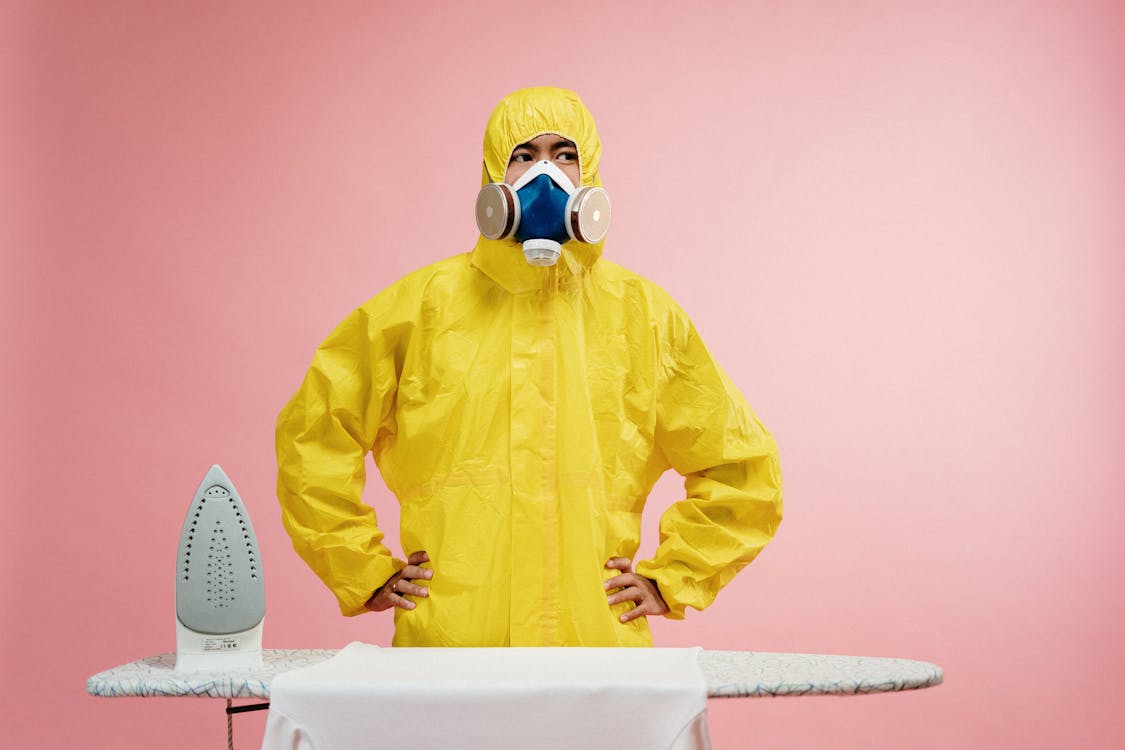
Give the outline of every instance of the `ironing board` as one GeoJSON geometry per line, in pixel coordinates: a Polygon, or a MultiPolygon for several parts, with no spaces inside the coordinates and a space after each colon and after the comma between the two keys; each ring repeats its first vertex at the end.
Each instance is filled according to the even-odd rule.
{"type": "MultiPolygon", "coordinates": [[[[920,689],[939,685],[943,679],[943,669],[931,663],[897,658],[741,651],[704,650],[699,653],[700,668],[706,678],[708,698],[772,697],[814,695],[852,695],[920,689]]],[[[190,697],[227,699],[228,747],[233,747],[231,716],[236,713],[267,708],[269,703],[234,706],[231,701],[241,699],[268,700],[271,680],[281,673],[323,662],[338,653],[333,649],[264,649],[261,669],[215,672],[180,673],[175,671],[175,653],[165,653],[147,657],[95,674],[87,680],[87,693],[102,697],[190,697]]]]}
{"type": "MultiPolygon", "coordinates": [[[[703,650],[699,658],[711,698],[764,697],[814,695],[847,695],[899,691],[931,687],[942,683],[943,670],[932,663],[896,658],[735,651],[703,650]]],[[[93,675],[87,682],[87,693],[102,697],[192,697],[269,700],[269,683],[280,673],[326,661],[338,652],[334,649],[264,649],[262,669],[222,672],[176,673],[175,653],[167,653],[146,657],[93,675]]]]}

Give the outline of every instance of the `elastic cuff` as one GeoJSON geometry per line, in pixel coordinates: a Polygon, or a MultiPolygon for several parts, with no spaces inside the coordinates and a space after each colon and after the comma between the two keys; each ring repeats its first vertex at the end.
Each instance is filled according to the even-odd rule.
{"type": "Polygon", "coordinates": [[[339,589],[335,592],[337,596],[341,613],[345,616],[353,617],[369,611],[365,605],[377,589],[383,585],[392,576],[406,566],[406,562],[392,557],[379,557],[372,560],[365,570],[355,577],[353,585],[339,589]]]}
{"type": "Polygon", "coordinates": [[[683,580],[677,581],[680,585],[678,589],[674,583],[667,580],[660,574],[664,573],[663,569],[656,568],[654,561],[643,561],[635,566],[635,570],[637,574],[655,581],[662,597],[669,608],[669,612],[665,613],[664,617],[671,620],[681,620],[685,618],[685,609],[687,605],[680,600],[680,595],[689,592],[692,588],[690,580],[683,580]]]}

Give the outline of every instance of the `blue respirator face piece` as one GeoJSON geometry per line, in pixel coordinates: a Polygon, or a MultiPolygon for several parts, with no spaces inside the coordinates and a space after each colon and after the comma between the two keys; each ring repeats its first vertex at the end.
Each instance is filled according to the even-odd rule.
{"type": "Polygon", "coordinates": [[[572,240],[591,244],[600,242],[607,232],[611,217],[611,207],[605,190],[599,187],[575,187],[566,174],[553,163],[545,160],[536,163],[512,185],[501,182],[487,184],[481,189],[476,202],[477,225],[482,235],[493,240],[513,238],[520,242],[527,262],[535,266],[553,266],[561,252],[561,243],[572,240]]]}
{"type": "Polygon", "coordinates": [[[517,241],[524,242],[530,239],[549,239],[561,243],[570,239],[565,222],[566,208],[570,194],[545,173],[540,173],[516,192],[521,211],[521,219],[514,235],[517,241]]]}

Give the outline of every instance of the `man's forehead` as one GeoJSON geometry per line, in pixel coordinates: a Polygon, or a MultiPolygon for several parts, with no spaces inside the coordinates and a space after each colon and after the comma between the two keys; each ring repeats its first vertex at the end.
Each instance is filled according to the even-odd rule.
{"type": "Polygon", "coordinates": [[[566,147],[577,148],[576,144],[572,141],[556,133],[545,133],[535,137],[525,142],[517,144],[514,148],[531,148],[532,144],[539,145],[546,145],[553,148],[558,147],[566,147]]]}

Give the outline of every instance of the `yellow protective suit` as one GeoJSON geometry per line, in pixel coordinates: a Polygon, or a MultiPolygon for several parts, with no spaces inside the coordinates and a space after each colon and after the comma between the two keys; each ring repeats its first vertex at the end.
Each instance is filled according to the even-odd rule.
{"type": "MultiPolygon", "coordinates": [[[[646,618],[620,623],[631,602],[608,606],[602,582],[618,573],[604,567],[609,557],[634,557],[639,544],[641,513],[654,482],[670,466],[685,477],[686,496],[664,512],[656,556],[635,566],[638,573],[655,580],[675,619],[689,606],[701,610],[771,539],[781,519],[781,479],[775,443],[708,352],[685,314],[662,289],[601,257],[602,246],[566,242],[558,266],[530,267],[515,240],[490,241],[480,237],[473,251],[433,264],[402,279],[349,315],[318,349],[303,384],[280,416],[276,435],[283,520],[297,551],[337,596],[344,615],[360,614],[375,589],[405,564],[384,547],[373,509],[361,502],[368,450],[401,505],[401,539],[405,554],[426,549],[435,572],[428,599],[418,599],[416,610],[395,609],[395,646],[612,646],[651,645],[646,618]]],[[[512,148],[542,133],[557,133],[577,143],[583,185],[598,184],[599,142],[591,115],[573,92],[539,87],[513,93],[496,108],[485,134],[484,180],[502,181],[512,148]]]]}

